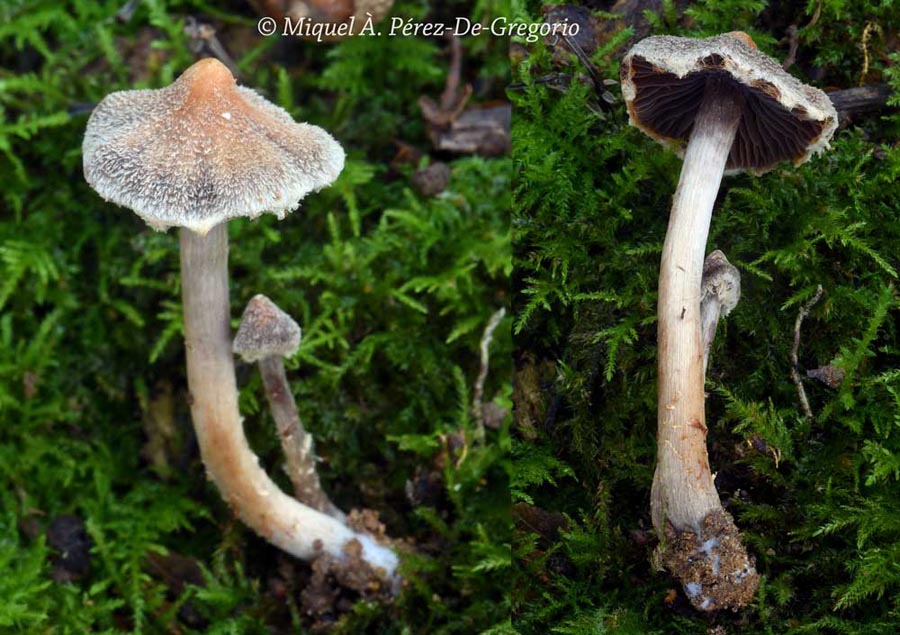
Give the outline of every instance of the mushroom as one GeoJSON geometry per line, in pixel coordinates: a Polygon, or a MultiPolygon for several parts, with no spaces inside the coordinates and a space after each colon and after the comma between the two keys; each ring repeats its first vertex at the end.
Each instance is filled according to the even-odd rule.
{"type": "Polygon", "coordinates": [[[682,584],[695,607],[704,610],[741,607],[750,602],[759,580],[731,517],[723,510],[708,463],[704,402],[703,345],[701,338],[700,289],[704,254],[712,211],[723,174],[744,171],[759,175],[786,161],[801,164],[813,154],[824,150],[837,125],[837,114],[824,92],[798,82],[770,58],[757,51],[747,35],[732,33],[704,39],[654,36],[637,43],[624,58],[621,67],[622,90],[632,124],[685,158],[674,198],[661,260],[658,302],[658,456],[651,496],[652,521],[659,535],[666,537],[662,559],[682,584]]]}
{"type": "Polygon", "coordinates": [[[245,437],[239,411],[230,328],[227,220],[238,216],[255,217],[269,210],[282,219],[306,194],[331,184],[343,168],[344,150],[327,132],[315,126],[294,122],[288,113],[249,89],[238,86],[228,69],[215,59],[203,59],[187,69],[175,83],[162,89],[114,92],[101,101],[89,119],[83,144],[83,164],[86,181],[105,199],[133,210],[155,230],[180,226],[182,288],[187,369],[192,418],[206,472],[237,516],[263,538],[298,558],[311,561],[323,552],[341,560],[359,551],[378,579],[396,584],[397,554],[367,535],[353,531],[334,518],[303,505],[281,491],[260,466],[245,437]]]}
{"type": "Polygon", "coordinates": [[[312,438],[304,429],[286,376],[283,358],[293,355],[298,349],[301,338],[301,329],[293,319],[264,295],[258,294],[251,299],[245,309],[233,343],[233,351],[246,362],[258,364],[266,395],[278,433],[286,461],[287,473],[294,487],[295,499],[344,523],[346,518],[344,513],[333,504],[322,488],[318,476],[312,438]]]}
{"type": "Polygon", "coordinates": [[[740,271],[730,263],[722,251],[716,250],[708,255],[704,261],[702,273],[700,303],[701,338],[703,345],[703,373],[705,377],[708,364],[709,353],[714,339],[719,319],[730,314],[737,304],[740,298],[740,271]]]}

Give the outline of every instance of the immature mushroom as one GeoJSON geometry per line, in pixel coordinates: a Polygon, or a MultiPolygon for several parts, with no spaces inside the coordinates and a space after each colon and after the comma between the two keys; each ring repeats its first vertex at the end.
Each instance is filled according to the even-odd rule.
{"type": "Polygon", "coordinates": [[[762,174],[784,160],[799,164],[826,147],[837,125],[837,116],[825,93],[802,84],[782,70],[776,62],[757,51],[746,34],[727,34],[705,39],[658,36],[642,40],[629,51],[621,65],[622,89],[632,124],[685,157],[673,203],[661,261],[658,304],[659,375],[658,380],[658,456],[651,497],[652,520],[659,535],[667,537],[663,559],[684,585],[693,605],[702,610],[741,607],[751,600],[759,580],[730,516],[723,509],[711,475],[706,446],[703,358],[700,321],[700,286],[704,253],[714,203],[724,171],[762,174]]]}
{"type": "Polygon", "coordinates": [[[369,536],[352,531],[334,518],[316,511],[284,494],[260,467],[244,436],[239,410],[229,320],[227,219],[239,216],[255,217],[268,210],[283,218],[306,194],[332,183],[343,167],[344,151],[330,135],[316,126],[294,123],[289,114],[251,90],[237,85],[226,67],[212,58],[199,61],[166,89],[113,92],[96,107],[88,123],[83,144],[84,175],[89,184],[106,199],[130,208],[155,229],[181,226],[181,260],[185,342],[192,417],[206,471],[237,515],[258,534],[300,559],[313,560],[323,551],[338,558],[359,549],[377,577],[395,583],[396,555],[369,536]]]}
{"type": "Polygon", "coordinates": [[[252,298],[245,309],[233,343],[233,351],[246,362],[258,364],[266,395],[277,429],[286,461],[288,475],[293,485],[297,500],[340,521],[345,522],[345,514],[333,504],[322,488],[318,476],[312,436],[304,430],[285,372],[283,358],[293,355],[298,349],[301,338],[301,329],[294,320],[264,295],[258,294],[252,298]]]}
{"type": "Polygon", "coordinates": [[[740,298],[740,271],[729,262],[721,250],[715,250],[704,259],[702,274],[700,308],[701,336],[703,344],[703,372],[705,377],[708,364],[709,353],[714,339],[719,319],[730,314],[737,304],[740,298]]]}

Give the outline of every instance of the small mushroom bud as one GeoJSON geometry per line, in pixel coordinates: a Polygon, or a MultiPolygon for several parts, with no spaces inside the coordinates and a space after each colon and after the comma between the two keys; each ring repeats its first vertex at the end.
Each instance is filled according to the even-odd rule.
{"type": "Polygon", "coordinates": [[[286,461],[287,473],[293,485],[297,500],[341,521],[345,521],[345,514],[333,504],[322,488],[317,471],[312,437],[304,429],[286,376],[283,359],[292,355],[297,351],[301,340],[301,329],[294,320],[264,295],[258,294],[251,299],[244,312],[232,348],[244,361],[258,363],[267,398],[277,429],[286,461]]]}
{"type": "Polygon", "coordinates": [[[729,263],[723,252],[719,250],[715,250],[707,256],[704,262],[701,286],[701,299],[700,308],[701,330],[703,346],[703,372],[705,377],[709,354],[715,335],[719,319],[728,315],[737,304],[740,298],[740,273],[738,269],[729,263]]]}
{"type": "Polygon", "coordinates": [[[233,342],[233,351],[246,362],[253,363],[272,357],[284,358],[293,355],[298,350],[302,335],[301,329],[295,321],[263,294],[257,294],[248,303],[243,313],[239,327],[233,342]]]}

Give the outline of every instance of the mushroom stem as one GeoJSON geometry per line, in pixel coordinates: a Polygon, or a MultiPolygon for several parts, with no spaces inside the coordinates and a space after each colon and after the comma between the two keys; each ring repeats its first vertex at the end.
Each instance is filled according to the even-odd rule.
{"type": "Polygon", "coordinates": [[[709,79],[692,130],[670,216],[661,262],[658,303],[658,454],[651,495],[651,513],[654,526],[664,541],[662,548],[663,561],[683,585],[694,607],[704,611],[744,606],[751,600],[759,581],[731,517],[723,510],[710,469],[706,444],[703,343],[701,336],[700,298],[704,253],[714,204],[741,115],[740,97],[720,89],[719,79],[709,79]]]}
{"type": "Polygon", "coordinates": [[[275,422],[285,458],[288,475],[294,487],[296,497],[299,501],[344,523],[347,516],[334,505],[322,488],[316,468],[316,463],[312,436],[306,432],[300,420],[296,405],[286,375],[282,358],[274,355],[261,359],[258,363],[271,413],[275,422]]]}
{"type": "Polygon", "coordinates": [[[740,103],[737,98],[718,88],[718,81],[711,80],[706,89],[686,151],[679,183],[674,198],[661,260],[658,300],[658,457],[651,508],[654,526],[662,533],[667,519],[677,530],[700,530],[704,518],[711,512],[722,508],[713,483],[707,455],[704,401],[704,381],[700,318],[700,291],[704,254],[713,207],[740,119],[740,103]]]}
{"type": "Polygon", "coordinates": [[[268,541],[298,558],[309,561],[325,553],[343,561],[349,553],[361,552],[360,557],[372,566],[375,574],[396,586],[397,555],[370,536],[354,532],[335,519],[300,503],[282,492],[259,465],[258,457],[251,450],[244,435],[239,410],[229,322],[228,240],[226,224],[214,226],[205,236],[186,229],[181,229],[181,258],[185,339],[191,411],[200,450],[209,478],[217,485],[223,498],[243,522],[268,541]]]}
{"type": "Polygon", "coordinates": [[[716,333],[722,306],[720,300],[715,296],[710,296],[701,303],[701,336],[703,348],[703,364],[702,364],[704,379],[707,371],[709,356],[716,333]]]}

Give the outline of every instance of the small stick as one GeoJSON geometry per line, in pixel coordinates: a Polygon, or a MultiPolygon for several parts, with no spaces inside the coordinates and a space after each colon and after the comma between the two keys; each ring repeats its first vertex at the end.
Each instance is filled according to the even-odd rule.
{"type": "Polygon", "coordinates": [[[424,95],[419,98],[418,103],[423,116],[427,123],[434,127],[443,128],[447,127],[454,123],[463,113],[473,90],[471,85],[467,84],[460,89],[463,53],[459,38],[453,36],[449,38],[450,44],[450,62],[444,90],[442,91],[439,104],[432,99],[424,95]]]}
{"type": "Polygon", "coordinates": [[[501,308],[490,317],[485,329],[480,344],[481,361],[480,370],[474,385],[472,410],[476,423],[476,438],[479,442],[483,442],[485,438],[485,429],[483,407],[483,398],[484,386],[489,370],[489,348],[492,341],[494,332],[506,313],[505,308],[501,308]]]}
{"type": "Polygon", "coordinates": [[[789,51],[783,62],[782,66],[783,70],[788,70],[795,62],[799,44],[798,29],[797,25],[791,24],[786,31],[786,35],[789,41],[789,51]]]}
{"type": "Polygon", "coordinates": [[[843,122],[849,117],[860,114],[866,114],[877,112],[885,107],[892,94],[890,87],[886,84],[880,83],[873,83],[862,86],[834,91],[827,94],[838,113],[839,119],[843,122]]]}
{"type": "Polygon", "coordinates": [[[865,27],[862,36],[861,47],[863,51],[863,67],[860,75],[859,86],[863,86],[865,83],[865,79],[868,73],[870,61],[869,52],[869,42],[873,31],[879,35],[883,35],[881,27],[875,22],[869,21],[865,27]]]}
{"type": "Polygon", "coordinates": [[[124,24],[129,22],[140,4],[141,0],[129,0],[115,13],[116,20],[124,24]]]}
{"type": "Polygon", "coordinates": [[[566,33],[563,33],[562,37],[571,50],[586,69],[595,87],[598,92],[604,85],[603,78],[599,73],[589,57],[575,39],[570,36],[566,33]]]}
{"type": "Polygon", "coordinates": [[[301,422],[285,371],[283,358],[296,352],[301,336],[300,328],[292,318],[281,310],[264,295],[259,294],[253,297],[245,309],[232,349],[247,362],[257,362],[261,375],[272,416],[275,421],[286,462],[286,470],[294,487],[297,500],[342,522],[346,520],[345,514],[333,504],[322,488],[316,469],[312,436],[306,432],[301,422]]]}
{"type": "Polygon", "coordinates": [[[449,38],[450,42],[450,50],[451,56],[448,74],[446,79],[444,91],[442,92],[440,102],[442,110],[446,112],[455,110],[460,104],[460,92],[459,88],[461,80],[462,62],[462,50],[461,43],[458,37],[453,36],[449,38]]]}
{"type": "Polygon", "coordinates": [[[192,16],[187,16],[185,20],[184,33],[192,39],[195,52],[199,54],[206,48],[211,55],[223,63],[231,72],[236,77],[240,77],[240,71],[234,61],[225,49],[217,37],[215,28],[211,25],[202,23],[192,16]]]}
{"type": "Polygon", "coordinates": [[[818,285],[815,295],[801,308],[795,321],[794,334],[794,341],[790,356],[791,366],[791,377],[794,384],[796,385],[801,406],[805,416],[810,421],[814,421],[814,415],[809,404],[802,382],[799,370],[798,354],[800,343],[800,333],[802,322],[809,314],[811,310],[819,301],[823,294],[823,287],[818,285]]]}

